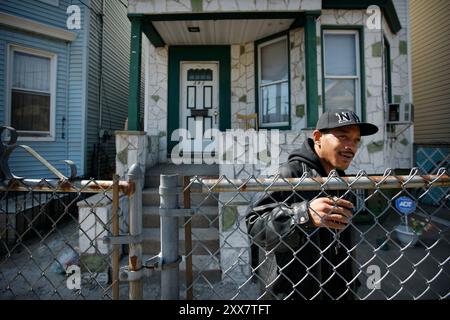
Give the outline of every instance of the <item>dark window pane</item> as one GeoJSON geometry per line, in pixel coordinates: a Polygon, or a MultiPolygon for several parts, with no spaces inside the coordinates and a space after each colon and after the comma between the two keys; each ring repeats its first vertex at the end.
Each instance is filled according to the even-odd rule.
{"type": "Polygon", "coordinates": [[[212,71],[211,69],[189,69],[187,75],[188,81],[211,81],[213,80],[212,71]]]}
{"type": "Polygon", "coordinates": [[[12,90],[12,116],[11,118],[13,127],[18,130],[29,131],[41,131],[50,132],[50,94],[39,94],[16,90],[12,90]]]}

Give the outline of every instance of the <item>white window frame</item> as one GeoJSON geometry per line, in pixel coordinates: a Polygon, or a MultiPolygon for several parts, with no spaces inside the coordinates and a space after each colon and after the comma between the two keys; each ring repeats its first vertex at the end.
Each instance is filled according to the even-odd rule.
{"type": "MultiPolygon", "coordinates": [[[[289,127],[289,120],[285,122],[276,122],[267,124],[262,122],[262,114],[263,116],[262,107],[262,93],[261,88],[263,87],[281,83],[287,83],[288,87],[288,102],[290,102],[290,93],[289,60],[289,53],[290,55],[289,46],[289,40],[288,35],[282,35],[282,36],[272,39],[262,43],[258,44],[257,48],[258,60],[258,82],[257,86],[258,94],[258,114],[259,128],[285,127],[289,127]],[[270,82],[272,83],[261,84],[261,77],[262,73],[261,68],[262,57],[261,53],[261,49],[266,46],[281,41],[279,40],[286,39],[287,43],[287,58],[286,56],[288,67],[288,78],[285,80],[281,80],[270,82]]],[[[290,117],[290,104],[288,107],[288,117],[290,117]]]]}
{"type": "Polygon", "coordinates": [[[355,111],[357,115],[361,118],[362,117],[361,98],[361,73],[360,38],[359,31],[351,29],[349,30],[339,29],[341,30],[334,30],[324,29],[323,32],[323,48],[322,52],[323,58],[323,74],[324,80],[323,78],[324,86],[323,84],[324,91],[322,94],[324,102],[324,112],[327,110],[326,105],[325,79],[350,80],[355,80],[355,111]],[[326,69],[326,58],[325,54],[326,50],[326,44],[325,35],[328,34],[350,34],[355,35],[355,51],[356,63],[356,76],[327,76],[326,69]]]}
{"type": "Polygon", "coordinates": [[[13,62],[14,52],[20,52],[32,55],[48,58],[50,59],[50,117],[49,121],[50,127],[48,132],[38,131],[29,131],[17,130],[19,134],[18,141],[55,141],[55,131],[56,109],[56,79],[57,55],[53,53],[41,50],[18,45],[9,44],[7,51],[7,60],[6,71],[7,77],[6,81],[5,108],[5,125],[11,126],[12,108],[11,104],[12,102],[12,96],[13,62]],[[28,134],[34,134],[36,135],[21,136],[20,132],[25,132],[28,134]]]}

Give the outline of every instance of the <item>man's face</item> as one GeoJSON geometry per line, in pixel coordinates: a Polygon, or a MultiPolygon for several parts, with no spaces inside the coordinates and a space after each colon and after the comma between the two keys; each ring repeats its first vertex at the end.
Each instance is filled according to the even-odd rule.
{"type": "Polygon", "coordinates": [[[319,156],[325,168],[328,172],[334,168],[342,170],[346,170],[349,166],[357,151],[361,139],[359,126],[354,125],[350,125],[339,128],[331,129],[323,132],[315,131],[314,134],[315,149],[319,156]]]}

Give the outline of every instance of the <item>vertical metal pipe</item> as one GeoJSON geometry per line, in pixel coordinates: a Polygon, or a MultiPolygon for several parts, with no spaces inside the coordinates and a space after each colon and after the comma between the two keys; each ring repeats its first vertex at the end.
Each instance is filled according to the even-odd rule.
{"type": "MultiPolygon", "coordinates": [[[[133,164],[129,170],[128,175],[128,179],[130,183],[134,183],[134,192],[129,195],[129,232],[131,236],[138,236],[142,234],[142,182],[143,178],[142,173],[138,164],[133,164]]],[[[129,272],[141,272],[142,266],[142,242],[137,243],[131,243],[129,247],[129,272]]],[[[141,277],[129,282],[129,300],[140,300],[143,296],[143,290],[141,277]]]]}
{"type": "MultiPolygon", "coordinates": [[[[118,215],[119,199],[119,188],[118,184],[119,180],[119,177],[116,173],[113,177],[113,187],[112,210],[112,236],[116,238],[119,234],[119,219],[118,215]]],[[[119,245],[115,244],[112,248],[112,292],[113,300],[119,300],[119,259],[120,261],[119,252],[119,245]]]]}
{"type": "MultiPolygon", "coordinates": [[[[186,300],[193,300],[193,286],[192,288],[193,280],[193,272],[192,261],[193,257],[192,246],[192,217],[185,217],[185,226],[184,230],[185,234],[185,239],[186,275],[185,273],[186,281],[186,300]]],[[[191,209],[190,192],[190,188],[191,187],[187,188],[189,184],[190,180],[190,176],[184,176],[184,182],[183,201],[185,209],[191,209]]]]}
{"type": "MultiPolygon", "coordinates": [[[[161,215],[160,219],[161,231],[161,261],[163,265],[166,264],[172,263],[178,260],[179,252],[179,241],[178,218],[177,216],[173,216],[161,215]]],[[[178,175],[160,175],[160,187],[159,191],[160,197],[160,209],[174,209],[178,207],[178,196],[177,192],[178,180],[178,175]]],[[[165,269],[161,269],[161,300],[179,300],[179,265],[173,268],[165,269]]]]}

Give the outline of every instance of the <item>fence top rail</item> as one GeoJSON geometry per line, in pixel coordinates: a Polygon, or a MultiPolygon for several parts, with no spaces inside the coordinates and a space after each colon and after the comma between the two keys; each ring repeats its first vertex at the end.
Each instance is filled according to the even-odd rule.
{"type": "Polygon", "coordinates": [[[441,170],[440,174],[432,175],[405,175],[393,176],[389,175],[377,176],[359,175],[348,177],[342,177],[334,176],[310,178],[305,175],[300,178],[284,178],[277,176],[273,178],[259,178],[251,177],[247,179],[229,179],[224,176],[217,179],[202,179],[198,177],[192,178],[189,186],[191,192],[196,193],[221,192],[251,192],[274,191],[301,191],[337,190],[360,189],[391,189],[406,188],[439,187],[450,187],[450,177],[441,170]]]}
{"type": "MultiPolygon", "coordinates": [[[[14,191],[35,192],[50,192],[73,193],[101,193],[112,192],[114,181],[112,180],[74,180],[44,179],[13,179],[1,182],[0,184],[0,192],[14,191]]],[[[118,181],[119,192],[123,194],[130,195],[134,193],[135,189],[135,183],[132,181],[118,181]]]]}

